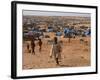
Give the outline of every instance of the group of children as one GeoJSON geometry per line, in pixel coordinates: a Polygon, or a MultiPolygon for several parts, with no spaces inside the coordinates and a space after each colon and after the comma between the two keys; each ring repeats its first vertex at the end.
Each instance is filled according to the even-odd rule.
{"type": "MultiPolygon", "coordinates": [[[[61,54],[62,50],[60,42],[59,43],[57,37],[54,37],[53,43],[50,51],[50,55],[49,55],[51,59],[53,57],[57,65],[59,65],[59,59],[61,59],[61,54]]],[[[30,52],[35,55],[35,49],[36,45],[35,44],[35,40],[33,39],[31,39],[31,49],[30,51],[30,47],[28,43],[27,47],[29,54],[30,52]]],[[[42,45],[42,41],[39,37],[38,39],[39,51],[41,52],[42,45]]]]}
{"type": "MultiPolygon", "coordinates": [[[[30,49],[30,45],[28,43],[27,45],[27,49],[29,53],[32,52],[30,53],[35,54],[35,49],[36,45],[35,44],[35,40],[33,39],[31,39],[31,51],[30,49]]],[[[39,51],[41,52],[42,42],[42,40],[38,38],[39,51]]]]}

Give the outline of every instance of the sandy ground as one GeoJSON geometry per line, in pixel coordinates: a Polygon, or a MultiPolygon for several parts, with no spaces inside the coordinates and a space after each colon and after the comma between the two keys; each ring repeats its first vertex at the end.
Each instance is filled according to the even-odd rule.
{"type": "Polygon", "coordinates": [[[39,46],[38,46],[36,41],[36,45],[35,52],[37,54],[33,55],[32,54],[27,52],[26,45],[26,41],[23,45],[23,52],[22,65],[23,63],[22,68],[25,69],[31,69],[44,68],[48,68],[63,67],[75,67],[79,66],[77,67],[82,66],[90,66],[90,62],[91,64],[90,60],[91,56],[90,58],[91,55],[90,52],[91,54],[90,49],[90,37],[85,37],[84,40],[89,42],[87,43],[89,44],[83,43],[85,42],[81,43],[80,42],[79,40],[81,39],[78,37],[77,38],[73,39],[75,38],[71,39],[71,41],[72,42],[68,43],[68,39],[67,38],[63,38],[62,41],[63,41],[62,45],[62,49],[61,58],[60,64],[58,67],[56,64],[54,58],[50,58],[49,56],[51,47],[50,43],[49,45],[46,40],[41,40],[43,41],[42,50],[43,51],[39,52],[39,46]]]}

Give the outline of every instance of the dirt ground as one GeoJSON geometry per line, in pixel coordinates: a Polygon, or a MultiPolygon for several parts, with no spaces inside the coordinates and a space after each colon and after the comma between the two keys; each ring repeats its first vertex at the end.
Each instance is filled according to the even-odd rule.
{"type": "Polygon", "coordinates": [[[89,56],[91,56],[90,52],[91,54],[90,50],[91,52],[90,47],[90,37],[84,37],[84,42],[80,43],[80,38],[79,37],[75,38],[71,38],[71,42],[69,43],[67,38],[62,38],[63,44],[62,42],[62,46],[61,59],[59,67],[58,65],[56,65],[54,58],[50,58],[49,54],[50,56],[51,45],[47,43],[47,40],[43,39],[41,40],[43,41],[42,50],[43,51],[39,52],[39,47],[37,43],[38,42],[34,42],[36,43],[35,52],[36,54],[35,55],[27,52],[26,43],[28,42],[24,42],[23,45],[23,52],[22,56],[23,54],[22,58],[23,56],[22,61],[22,68],[25,69],[36,69],[45,68],[49,68],[64,67],[75,67],[84,66],[88,66],[92,65],[89,63],[91,63],[90,59],[91,57],[89,56]]]}

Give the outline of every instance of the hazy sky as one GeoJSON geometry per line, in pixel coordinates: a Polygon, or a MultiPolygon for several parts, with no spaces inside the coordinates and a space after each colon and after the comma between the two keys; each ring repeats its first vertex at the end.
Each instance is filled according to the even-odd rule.
{"type": "Polygon", "coordinates": [[[23,15],[27,15],[40,16],[77,16],[86,17],[90,17],[90,13],[79,13],[65,12],[55,12],[51,11],[53,12],[49,11],[35,11],[29,10],[31,11],[27,10],[23,10],[23,15]]]}

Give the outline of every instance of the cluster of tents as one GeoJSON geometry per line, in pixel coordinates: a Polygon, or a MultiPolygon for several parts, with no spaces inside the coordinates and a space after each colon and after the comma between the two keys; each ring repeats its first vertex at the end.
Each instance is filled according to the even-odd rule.
{"type": "Polygon", "coordinates": [[[91,34],[91,30],[90,29],[84,30],[80,30],[79,28],[79,30],[67,28],[65,28],[64,31],[64,36],[66,37],[75,35],[74,36],[74,37],[77,36],[85,36],[83,37],[87,36],[90,36],[91,34]]]}
{"type": "MultiPolygon", "coordinates": [[[[92,35],[91,34],[91,29],[77,29],[79,30],[72,28],[63,28],[63,30],[60,30],[55,32],[56,36],[62,36],[63,34],[64,38],[75,38],[76,36],[80,36],[84,37],[92,35]]],[[[34,30],[30,30],[26,32],[25,31],[23,35],[26,39],[26,37],[29,38],[27,37],[31,35],[34,36],[36,38],[40,38],[38,37],[43,36],[43,33],[44,31],[37,30],[33,29],[34,30]]],[[[47,32],[54,32],[52,27],[51,29],[50,27],[50,30],[48,27],[47,32]]]]}

